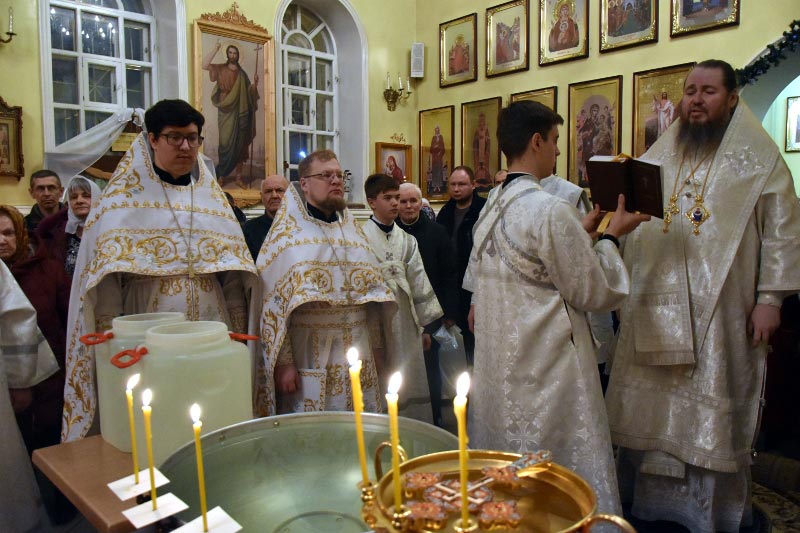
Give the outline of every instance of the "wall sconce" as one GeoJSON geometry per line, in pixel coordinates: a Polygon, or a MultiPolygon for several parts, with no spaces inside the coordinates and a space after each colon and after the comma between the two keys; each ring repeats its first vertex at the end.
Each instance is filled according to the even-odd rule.
{"type": "Polygon", "coordinates": [[[398,75],[399,88],[395,89],[392,87],[389,74],[387,71],[387,88],[384,90],[383,95],[389,111],[395,111],[398,101],[406,100],[412,93],[410,85],[410,78],[407,78],[406,86],[404,89],[402,82],[402,78],[398,75]]]}
{"type": "Polygon", "coordinates": [[[0,43],[9,43],[13,38],[16,34],[13,31],[13,8],[9,6],[9,21],[8,30],[5,34],[9,37],[6,39],[0,38],[0,43]]]}

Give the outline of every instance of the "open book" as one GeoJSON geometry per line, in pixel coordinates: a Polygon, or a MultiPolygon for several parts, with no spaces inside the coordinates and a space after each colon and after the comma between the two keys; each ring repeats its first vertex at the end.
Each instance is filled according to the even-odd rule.
{"type": "Polygon", "coordinates": [[[660,165],[624,156],[592,156],[586,164],[591,198],[594,203],[600,205],[603,211],[615,211],[619,194],[624,194],[626,201],[626,209],[631,212],[638,212],[658,218],[663,218],[662,169],[660,165]]]}

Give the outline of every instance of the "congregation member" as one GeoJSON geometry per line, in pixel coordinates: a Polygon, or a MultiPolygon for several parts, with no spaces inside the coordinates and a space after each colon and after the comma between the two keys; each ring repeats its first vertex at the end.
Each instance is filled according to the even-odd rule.
{"type": "Polygon", "coordinates": [[[21,213],[12,206],[0,205],[0,259],[7,266],[17,283],[36,312],[37,325],[47,341],[58,364],[59,370],[32,388],[30,406],[17,414],[17,421],[29,451],[60,443],[61,415],[63,407],[64,371],[66,344],[67,315],[69,307],[70,283],[62,263],[50,257],[46,246],[39,245],[36,236],[29,236],[21,213]]]}
{"type": "Polygon", "coordinates": [[[388,374],[401,370],[404,382],[399,411],[400,415],[430,423],[434,421],[426,367],[423,351],[423,329],[441,317],[443,312],[427,276],[416,239],[401,229],[394,222],[398,215],[400,202],[400,186],[393,177],[383,174],[375,174],[368,177],[364,186],[366,198],[373,214],[363,227],[368,242],[379,263],[385,280],[394,295],[398,308],[389,325],[384,331],[387,340],[386,365],[388,374]]]}
{"type": "Polygon", "coordinates": [[[146,131],[138,135],[116,169],[86,224],[76,265],[70,301],[67,350],[65,400],[62,440],[69,441],[86,436],[93,424],[97,408],[94,381],[94,361],[91,350],[77,341],[82,334],[109,329],[113,317],[163,311],[182,311],[189,320],[211,320],[225,322],[232,331],[248,332],[245,291],[257,282],[255,267],[248,252],[241,229],[205,160],[199,154],[204,116],[183,100],[161,100],[145,113],[146,131]]]}
{"type": "Polygon", "coordinates": [[[475,178],[472,168],[465,166],[458,166],[453,171],[448,179],[447,187],[450,197],[449,201],[442,206],[437,216],[436,221],[445,227],[455,250],[458,271],[459,299],[459,308],[456,322],[462,333],[464,341],[466,356],[468,365],[472,366],[475,341],[475,337],[469,328],[467,319],[472,296],[470,292],[462,288],[463,279],[466,271],[473,245],[473,228],[487,200],[475,193],[475,178]]]}
{"type": "Polygon", "coordinates": [[[36,233],[42,245],[46,247],[49,254],[63,265],[66,273],[72,279],[85,224],[93,203],[98,202],[101,195],[99,187],[91,180],[82,176],[75,176],[68,182],[64,195],[68,207],[43,220],[37,228],[36,233]]]}
{"type": "Polygon", "coordinates": [[[439,357],[440,343],[431,335],[443,325],[447,328],[452,327],[459,308],[458,299],[459,291],[457,269],[452,245],[444,227],[431,220],[422,213],[422,197],[420,188],[412,183],[402,183],[399,189],[399,215],[396,221],[397,225],[416,239],[425,272],[443,311],[443,317],[425,326],[422,336],[425,363],[434,424],[442,427],[442,376],[439,357]]]}
{"type": "Polygon", "coordinates": [[[45,218],[59,212],[64,206],[59,200],[64,190],[59,176],[54,172],[46,169],[42,169],[33,173],[30,178],[30,184],[29,193],[35,202],[30,211],[25,217],[26,228],[29,233],[33,233],[40,222],[45,218]]]}
{"type": "Polygon", "coordinates": [[[0,496],[0,531],[12,532],[33,531],[40,525],[39,512],[40,497],[30,460],[14,418],[16,413],[24,411],[33,402],[31,388],[45,380],[58,370],[58,364],[37,326],[36,312],[27,299],[3,261],[0,261],[0,418],[3,428],[0,438],[0,476],[5,486],[0,496]]]}
{"type": "Polygon", "coordinates": [[[599,223],[599,208],[582,222],[576,215],[574,207],[542,190],[539,179],[550,175],[559,152],[557,145],[562,118],[546,106],[532,101],[520,101],[502,110],[498,120],[498,142],[509,163],[509,174],[493,203],[483,213],[475,228],[475,241],[465,288],[474,292],[474,328],[476,336],[476,353],[470,404],[470,445],[478,449],[493,449],[523,453],[543,449],[552,450],[555,461],[579,473],[597,493],[599,512],[621,512],[608,426],[589,327],[584,311],[609,311],[621,303],[629,292],[629,278],[617,247],[618,240],[648,216],[626,213],[622,196],[604,236],[594,246],[588,232],[599,223]]]}
{"type": "Polygon", "coordinates": [[[290,187],[277,213],[258,258],[257,264],[263,284],[263,297],[260,328],[264,349],[263,358],[256,359],[257,413],[262,416],[294,411],[353,410],[346,352],[351,347],[356,347],[362,360],[361,381],[366,411],[377,412],[381,409],[379,374],[385,379],[385,373],[380,366],[385,360],[385,331],[396,308],[392,293],[383,280],[380,267],[359,224],[347,207],[344,197],[345,178],[336,154],[328,149],[309,154],[298,166],[299,182],[290,187]]]}
{"type": "Polygon", "coordinates": [[[260,192],[261,200],[265,210],[264,214],[245,223],[243,230],[244,236],[254,261],[256,261],[261,247],[265,239],[289,185],[288,179],[281,175],[269,175],[262,181],[260,192]]]}
{"type": "Polygon", "coordinates": [[[499,169],[495,174],[493,178],[493,183],[495,188],[496,187],[500,185],[504,182],[506,178],[508,173],[507,169],[499,169]]]}
{"type": "Polygon", "coordinates": [[[693,532],[736,532],[751,522],[751,466],[763,391],[767,345],[780,320],[781,303],[784,297],[800,290],[800,210],[789,171],[776,146],[738,94],[734,69],[722,60],[709,60],[697,63],[685,80],[679,118],[642,157],[663,167],[664,219],[641,225],[625,242],[624,255],[632,276],[632,292],[621,311],[620,333],[606,398],[613,443],[620,446],[620,485],[624,501],[632,498],[632,513],[641,519],[676,521],[693,532]]]}

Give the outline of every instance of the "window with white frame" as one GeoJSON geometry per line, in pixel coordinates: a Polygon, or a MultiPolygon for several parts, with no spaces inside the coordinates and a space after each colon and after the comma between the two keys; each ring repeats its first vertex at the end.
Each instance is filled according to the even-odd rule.
{"type": "Polygon", "coordinates": [[[42,0],[49,16],[49,32],[42,31],[43,66],[50,66],[44,72],[45,148],[52,148],[91,128],[121,108],[148,107],[153,103],[154,92],[153,80],[157,79],[154,55],[155,18],[149,0],[42,0]]]}
{"type": "Polygon", "coordinates": [[[307,155],[316,150],[327,149],[338,151],[338,83],[336,46],[328,25],[317,15],[305,7],[291,3],[286,10],[282,20],[281,33],[282,71],[281,90],[283,101],[283,144],[284,174],[291,179],[298,179],[298,164],[307,155]]]}

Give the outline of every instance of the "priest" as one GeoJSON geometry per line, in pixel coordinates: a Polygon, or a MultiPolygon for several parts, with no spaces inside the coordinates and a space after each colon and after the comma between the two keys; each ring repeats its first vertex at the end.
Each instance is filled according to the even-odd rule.
{"type": "Polygon", "coordinates": [[[257,286],[256,270],[239,226],[213,173],[199,152],[204,117],[183,100],[162,100],[145,113],[146,132],[136,138],[116,169],[86,224],[76,264],[69,309],[64,413],[61,440],[68,441],[87,436],[94,422],[97,406],[94,379],[94,357],[91,349],[79,343],[82,334],[109,329],[116,316],[165,311],[182,311],[189,320],[212,320],[225,322],[232,331],[245,332],[249,330],[246,292],[257,286]]]}
{"type": "Polygon", "coordinates": [[[624,499],[632,499],[632,514],[646,520],[676,520],[693,532],[738,531],[750,521],[752,447],[758,428],[768,340],[780,322],[780,308],[784,296],[800,291],[800,209],[789,171],[774,143],[738,95],[734,70],[724,61],[710,60],[698,63],[685,80],[679,118],[642,157],[663,167],[664,219],[644,224],[626,240],[624,255],[632,276],[631,295],[621,312],[621,326],[607,397],[612,439],[620,447],[620,480],[624,499]]]}

